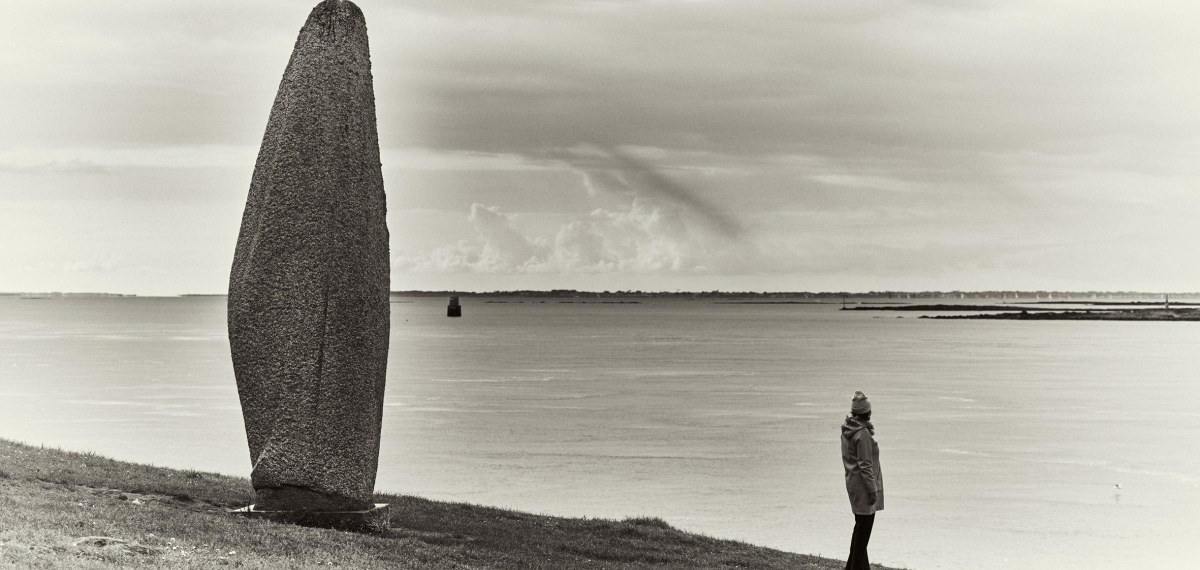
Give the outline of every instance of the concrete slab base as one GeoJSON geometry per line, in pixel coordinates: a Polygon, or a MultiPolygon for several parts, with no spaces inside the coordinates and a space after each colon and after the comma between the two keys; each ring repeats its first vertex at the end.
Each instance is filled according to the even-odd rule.
{"type": "Polygon", "coordinates": [[[231,515],[257,519],[264,519],[276,522],[316,527],[355,531],[363,531],[387,527],[390,517],[389,504],[376,503],[372,509],[359,511],[267,511],[255,509],[255,505],[227,511],[231,515]]]}

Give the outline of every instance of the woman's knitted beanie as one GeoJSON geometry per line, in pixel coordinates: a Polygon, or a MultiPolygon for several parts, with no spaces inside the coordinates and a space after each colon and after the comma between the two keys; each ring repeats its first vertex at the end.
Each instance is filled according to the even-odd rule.
{"type": "Polygon", "coordinates": [[[852,414],[861,415],[871,412],[871,405],[869,400],[865,394],[857,390],[852,400],[851,412],[852,414]]]}

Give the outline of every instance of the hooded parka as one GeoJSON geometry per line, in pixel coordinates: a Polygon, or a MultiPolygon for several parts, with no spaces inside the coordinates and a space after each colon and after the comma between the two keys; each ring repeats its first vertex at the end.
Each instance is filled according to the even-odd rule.
{"type": "Polygon", "coordinates": [[[870,422],[858,420],[851,416],[847,418],[841,429],[841,448],[845,474],[846,487],[852,510],[855,515],[870,515],[880,510],[884,510],[884,488],[879,462],[879,448],[873,437],[873,427],[870,422]],[[877,492],[877,502],[871,506],[869,499],[872,492],[877,492]]]}

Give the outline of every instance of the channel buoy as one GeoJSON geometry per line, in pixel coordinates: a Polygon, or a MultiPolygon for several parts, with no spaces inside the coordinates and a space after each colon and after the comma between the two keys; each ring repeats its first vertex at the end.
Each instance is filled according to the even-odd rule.
{"type": "Polygon", "coordinates": [[[450,299],[447,311],[447,317],[461,317],[461,307],[457,296],[451,296],[450,299]]]}

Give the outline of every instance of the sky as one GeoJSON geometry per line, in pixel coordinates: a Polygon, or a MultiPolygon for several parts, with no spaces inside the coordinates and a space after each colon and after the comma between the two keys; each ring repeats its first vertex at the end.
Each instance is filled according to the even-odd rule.
{"type": "MultiPolygon", "coordinates": [[[[391,242],[392,289],[482,291],[514,289],[792,291],[953,290],[1200,291],[1200,229],[1200,33],[1200,3],[1179,1],[1145,2],[986,0],[361,0],[370,39],[391,242]]],[[[0,25],[0,291],[102,292],[165,295],[226,292],[242,210],[272,101],[300,28],[316,0],[44,0],[6,3],[0,25]]]]}

